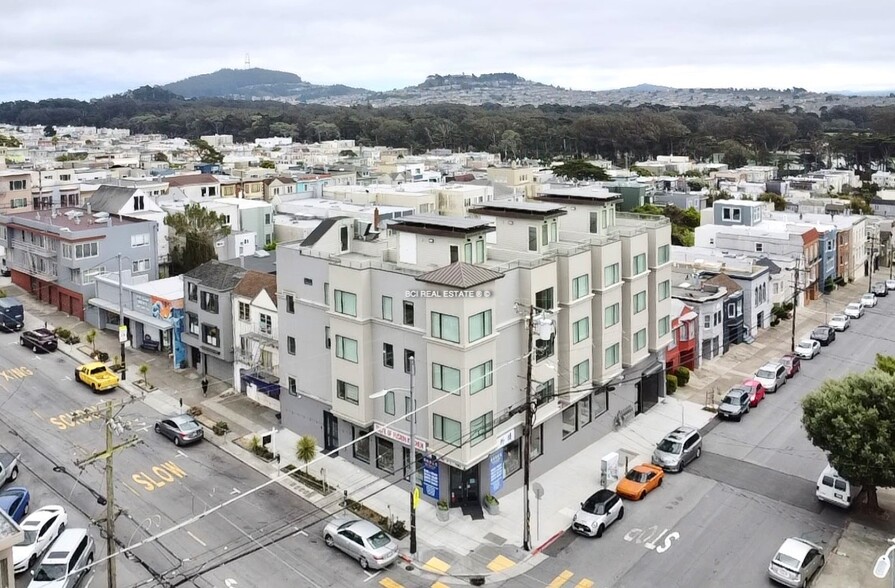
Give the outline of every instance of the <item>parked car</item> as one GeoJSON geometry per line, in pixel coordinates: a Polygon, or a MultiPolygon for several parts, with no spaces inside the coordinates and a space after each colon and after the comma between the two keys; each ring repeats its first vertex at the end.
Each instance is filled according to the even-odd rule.
{"type": "Polygon", "coordinates": [[[750,408],[750,398],[747,390],[739,388],[732,388],[724,397],[719,405],[717,413],[721,419],[730,419],[740,421],[744,415],[748,413],[750,408]]]}
{"type": "Polygon", "coordinates": [[[382,569],[393,563],[398,558],[398,545],[392,538],[371,522],[358,519],[337,519],[327,524],[323,530],[324,542],[328,547],[337,548],[358,561],[363,569],[382,569]]]}
{"type": "Polygon", "coordinates": [[[0,276],[5,277],[11,277],[11,270],[8,266],[4,264],[0,269],[0,276]]]}
{"type": "Polygon", "coordinates": [[[866,293],[862,295],[860,302],[865,307],[875,307],[877,304],[877,298],[875,294],[871,293],[866,293]]]}
{"type": "Polygon", "coordinates": [[[0,494],[0,510],[3,510],[17,523],[21,522],[29,512],[30,506],[30,493],[25,487],[9,487],[0,494]]]}
{"type": "Polygon", "coordinates": [[[32,512],[20,525],[24,535],[23,539],[13,547],[14,573],[19,574],[34,566],[50,545],[60,534],[64,529],[67,523],[67,514],[62,506],[46,506],[32,512]]]}
{"type": "Polygon", "coordinates": [[[51,352],[56,350],[58,345],[57,336],[51,330],[44,328],[40,328],[32,331],[26,331],[21,333],[19,342],[21,346],[30,347],[34,353],[47,352],[51,352]]]}
{"type": "Polygon", "coordinates": [[[0,487],[17,479],[18,473],[18,465],[20,457],[20,454],[7,453],[0,453],[0,487]]]}
{"type": "Polygon", "coordinates": [[[576,532],[591,537],[601,537],[606,528],[615,522],[622,519],[624,515],[624,507],[620,498],[616,493],[608,489],[601,489],[591,496],[584,502],[582,502],[580,508],[573,517],[572,529],[576,532]]]}
{"type": "Polygon", "coordinates": [[[885,282],[887,289],[891,291],[891,290],[895,290],[895,279],[887,279],[885,282]]]}
{"type": "Polygon", "coordinates": [[[646,494],[662,485],[664,474],[664,470],[657,466],[650,464],[641,464],[632,468],[618,484],[616,490],[619,495],[627,499],[634,500],[640,500],[644,498],[646,494]]]}
{"type": "Polygon", "coordinates": [[[863,317],[864,313],[864,305],[860,302],[854,302],[848,304],[845,309],[843,313],[853,319],[857,319],[863,317]]]}
{"type": "Polygon", "coordinates": [[[750,407],[755,407],[766,397],[766,391],[763,385],[755,379],[750,378],[745,380],[739,387],[744,389],[749,393],[750,399],[750,407]]]}
{"type": "Polygon", "coordinates": [[[791,378],[795,375],[800,372],[800,367],[801,361],[798,355],[792,354],[786,354],[780,359],[780,363],[784,365],[787,369],[787,378],[791,378]]]}
{"type": "Polygon", "coordinates": [[[838,313],[833,315],[828,322],[828,326],[832,328],[836,331],[840,332],[844,331],[850,327],[850,319],[847,315],[838,313]]]}
{"type": "Polygon", "coordinates": [[[670,433],[658,444],[651,458],[652,464],[662,467],[666,471],[682,471],[687,464],[701,456],[702,439],[698,429],[690,426],[681,426],[670,433]]]}
{"type": "Polygon", "coordinates": [[[860,494],[862,487],[859,485],[852,484],[838,473],[832,466],[827,465],[818,478],[816,486],[816,496],[818,500],[827,502],[847,509],[853,504],[853,500],[860,494]]]}
{"type": "Polygon", "coordinates": [[[94,560],[95,543],[86,528],[71,528],[65,530],[53,543],[34,574],[28,588],[74,588],[89,571],[88,567],[94,560]]]}
{"type": "Polygon", "coordinates": [[[780,363],[775,363],[771,362],[766,364],[757,370],[754,376],[755,380],[762,384],[768,393],[774,393],[782,386],[786,384],[787,380],[786,372],[787,374],[786,366],[780,363]]]}
{"type": "Polygon", "coordinates": [[[825,562],[822,547],[801,538],[788,538],[783,543],[770,562],[768,570],[769,577],[776,582],[794,588],[800,588],[805,587],[813,576],[818,572],[825,562]]]}
{"type": "Polygon", "coordinates": [[[887,296],[888,292],[888,288],[884,282],[879,282],[872,285],[872,292],[878,297],[883,297],[887,296]]]}
{"type": "Polygon", "coordinates": [[[821,346],[818,341],[811,339],[807,339],[799,342],[794,351],[797,356],[803,359],[812,359],[821,352],[821,346]]]}
{"type": "Polygon", "coordinates": [[[201,425],[191,415],[177,415],[157,422],[154,427],[155,432],[160,434],[172,440],[176,446],[184,445],[200,441],[204,438],[204,431],[201,425]]]}
{"type": "Polygon", "coordinates": [[[119,383],[119,377],[113,372],[102,362],[91,362],[77,367],[74,372],[74,377],[76,382],[80,382],[90,387],[96,392],[111,390],[117,387],[119,383]]]}
{"type": "Polygon", "coordinates": [[[835,342],[836,334],[835,329],[826,325],[821,325],[814,329],[810,334],[810,338],[819,342],[823,346],[829,346],[834,340],[835,342]]]}

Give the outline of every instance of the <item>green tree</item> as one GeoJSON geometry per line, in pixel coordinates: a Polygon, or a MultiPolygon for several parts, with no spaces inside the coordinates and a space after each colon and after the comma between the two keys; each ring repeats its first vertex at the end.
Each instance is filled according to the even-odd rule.
{"type": "Polygon", "coordinates": [[[153,161],[158,162],[169,162],[169,159],[167,155],[163,152],[156,152],[153,157],[153,161]]]}
{"type": "Polygon", "coordinates": [[[645,168],[636,165],[630,167],[629,170],[633,172],[642,177],[652,177],[653,173],[649,170],[645,168]]]}
{"type": "Polygon", "coordinates": [[[190,143],[196,150],[201,161],[206,163],[219,164],[223,164],[224,156],[206,141],[202,139],[195,139],[190,141],[190,143]]]}
{"type": "Polygon", "coordinates": [[[0,133],[0,147],[20,147],[21,145],[20,141],[16,138],[11,136],[6,136],[0,133]]]}
{"type": "Polygon", "coordinates": [[[787,202],[784,197],[778,194],[773,193],[769,192],[765,192],[757,197],[757,201],[772,202],[774,205],[774,211],[785,211],[787,202]]]}
{"type": "Polygon", "coordinates": [[[502,133],[498,146],[499,150],[503,153],[505,158],[510,156],[513,160],[517,158],[522,146],[522,138],[520,134],[513,130],[507,130],[502,133]]]}
{"type": "Polygon", "coordinates": [[[183,212],[168,215],[164,221],[174,234],[169,238],[171,242],[171,275],[176,275],[184,273],[208,261],[216,258],[214,244],[217,239],[230,234],[230,228],[224,217],[197,204],[186,205],[183,212]]]}
{"type": "Polygon", "coordinates": [[[566,161],[560,165],[553,168],[554,174],[558,177],[564,178],[568,180],[584,180],[607,181],[609,178],[604,169],[582,159],[575,159],[566,161]]]}
{"type": "Polygon", "coordinates": [[[276,165],[273,161],[269,160],[262,160],[259,165],[260,168],[269,169],[276,169],[276,165]]]}
{"type": "Polygon", "coordinates": [[[49,124],[44,127],[43,133],[45,137],[55,137],[57,133],[56,132],[55,127],[49,124]]]}
{"type": "Polygon", "coordinates": [[[317,450],[316,440],[313,436],[307,435],[302,435],[296,442],[296,448],[295,452],[296,458],[305,464],[305,471],[307,472],[308,464],[316,458],[317,450]]]}
{"type": "Polygon", "coordinates": [[[866,494],[865,504],[868,509],[878,511],[877,487],[895,487],[895,376],[885,371],[892,368],[895,358],[877,358],[877,367],[862,373],[851,373],[840,379],[825,381],[818,389],[802,399],[802,423],[812,443],[827,453],[829,462],[842,475],[854,483],[862,485],[866,494]]]}

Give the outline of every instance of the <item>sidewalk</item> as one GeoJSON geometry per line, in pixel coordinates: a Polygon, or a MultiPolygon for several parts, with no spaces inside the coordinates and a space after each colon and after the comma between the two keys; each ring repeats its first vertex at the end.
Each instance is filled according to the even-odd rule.
{"type": "MultiPolygon", "coordinates": [[[[726,356],[707,362],[691,375],[689,383],[644,414],[638,415],[624,428],[611,433],[533,481],[545,488],[541,501],[532,501],[531,537],[534,548],[531,554],[521,550],[523,489],[500,495],[500,515],[485,514],[485,521],[476,521],[451,508],[449,522],[438,521],[435,506],[422,500],[417,508],[418,546],[416,573],[443,584],[469,584],[470,577],[483,576],[489,583],[502,582],[526,572],[545,558],[539,551],[569,527],[576,507],[581,498],[581,472],[594,472],[588,487],[595,489],[599,486],[598,474],[593,465],[609,452],[619,452],[621,469],[626,459],[629,467],[648,460],[656,443],[672,428],[684,424],[702,428],[715,417],[702,406],[721,395],[767,361],[789,352],[791,323],[787,321],[762,333],[754,343],[733,346],[726,356]]],[[[196,371],[173,369],[167,355],[127,349],[128,374],[122,388],[164,414],[201,406],[201,419],[207,427],[220,420],[228,422],[231,432],[222,437],[208,435],[205,439],[271,478],[282,475],[281,469],[289,465],[304,468],[296,459],[294,449],[298,436],[288,430],[281,430],[274,411],[259,405],[235,391],[227,384],[210,378],[208,397],[203,397],[196,371]],[[281,455],[281,463],[264,461],[232,442],[247,435],[273,433],[273,451],[281,455]],[[134,384],[139,364],[150,365],[148,378],[158,389],[148,394],[134,384]]],[[[342,458],[319,457],[308,472],[338,489],[326,496],[287,476],[278,482],[330,514],[341,512],[343,493],[379,513],[408,522],[408,492],[342,458]]],[[[83,336],[90,326],[32,298],[2,278],[0,286],[24,302],[27,328],[64,326],[83,336]]],[[[797,311],[797,340],[825,320],[823,299],[797,311]]],[[[840,288],[828,297],[829,313],[837,312],[866,291],[866,281],[840,288]]],[[[113,355],[119,346],[115,332],[98,331],[96,347],[113,355]]],[[[60,351],[80,362],[89,361],[88,348],[60,343],[60,351]]],[[[406,538],[401,543],[405,553],[410,542],[406,538]]]]}

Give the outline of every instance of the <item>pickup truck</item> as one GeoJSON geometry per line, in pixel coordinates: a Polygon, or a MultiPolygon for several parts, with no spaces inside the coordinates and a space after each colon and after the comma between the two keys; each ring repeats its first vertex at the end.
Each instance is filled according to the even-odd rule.
{"type": "Polygon", "coordinates": [[[102,362],[94,362],[81,365],[75,369],[75,380],[85,384],[90,387],[96,392],[111,390],[118,386],[119,382],[119,377],[113,372],[102,362]]]}
{"type": "Polygon", "coordinates": [[[18,463],[20,456],[19,454],[5,453],[0,453],[0,488],[7,483],[15,481],[18,475],[18,463]]]}

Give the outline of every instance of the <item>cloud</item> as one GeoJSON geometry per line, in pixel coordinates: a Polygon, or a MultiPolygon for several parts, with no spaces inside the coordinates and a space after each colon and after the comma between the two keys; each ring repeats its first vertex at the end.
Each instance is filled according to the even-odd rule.
{"type": "Polygon", "coordinates": [[[456,0],[448,4],[399,0],[385,4],[345,0],[329,7],[303,0],[219,0],[209,3],[158,0],[150,5],[104,0],[81,3],[46,0],[14,3],[4,9],[5,30],[0,40],[0,100],[56,96],[95,97],[147,84],[161,84],[226,67],[241,67],[247,52],[254,66],[293,72],[314,83],[341,83],[381,90],[417,84],[430,74],[512,72],[533,80],[576,89],[606,89],[645,82],[683,87],[804,87],[818,90],[895,88],[895,69],[888,64],[895,53],[895,11],[881,9],[880,0],[854,0],[847,6],[831,0],[760,0],[720,3],[708,0],[687,0],[677,3],[643,0],[634,4],[556,0],[550,3],[456,0]]]}

